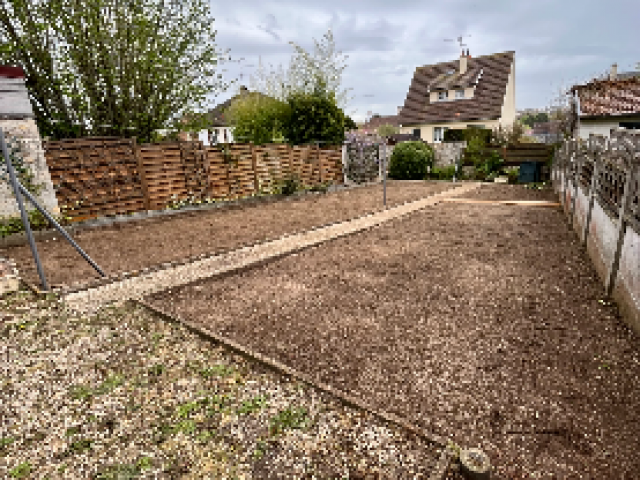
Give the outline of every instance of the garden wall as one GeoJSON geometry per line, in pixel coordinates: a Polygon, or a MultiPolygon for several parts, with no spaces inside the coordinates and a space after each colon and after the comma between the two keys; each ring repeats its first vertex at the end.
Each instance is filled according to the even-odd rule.
{"type": "Polygon", "coordinates": [[[435,157],[434,166],[443,167],[453,165],[460,159],[465,148],[468,142],[464,141],[462,142],[452,142],[430,143],[429,145],[434,149],[435,157]]]}
{"type": "Polygon", "coordinates": [[[605,288],[606,293],[615,300],[625,322],[640,336],[640,133],[621,129],[612,129],[610,138],[591,134],[587,143],[577,140],[566,141],[556,153],[552,169],[552,182],[572,226],[586,249],[605,288]]]}

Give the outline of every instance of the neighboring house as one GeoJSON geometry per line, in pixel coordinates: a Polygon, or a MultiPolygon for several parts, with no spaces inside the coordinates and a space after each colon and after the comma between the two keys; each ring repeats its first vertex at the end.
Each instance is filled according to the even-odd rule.
{"type": "Polygon", "coordinates": [[[360,127],[359,131],[369,134],[370,133],[376,133],[378,128],[383,125],[389,125],[400,128],[400,119],[399,115],[402,107],[398,107],[398,114],[396,115],[386,116],[374,115],[366,122],[360,127]]]}
{"type": "Polygon", "coordinates": [[[550,122],[535,123],[533,127],[528,135],[535,139],[539,142],[544,143],[552,143],[557,142],[561,140],[562,136],[560,129],[560,122],[556,121],[548,121],[550,122]]]}
{"type": "MultiPolygon", "coordinates": [[[[225,118],[225,112],[235,101],[248,95],[265,97],[267,96],[259,92],[250,92],[245,86],[241,86],[238,94],[213,108],[208,111],[207,115],[209,119],[210,127],[208,130],[204,130],[198,133],[197,136],[205,145],[212,145],[218,143],[234,143],[233,128],[227,118],[225,118]]],[[[196,135],[191,134],[185,133],[181,133],[181,139],[188,140],[195,139],[196,135]]]]}
{"type": "Polygon", "coordinates": [[[587,140],[591,133],[608,137],[612,128],[640,129],[640,72],[617,73],[617,64],[613,64],[610,71],[609,78],[599,78],[582,85],[575,85],[569,90],[579,102],[579,110],[577,131],[575,137],[587,140]]]}
{"type": "Polygon", "coordinates": [[[492,129],[499,125],[508,126],[516,120],[515,97],[515,52],[511,51],[473,58],[463,50],[459,60],[420,67],[416,69],[404,106],[400,113],[401,133],[412,133],[431,143],[442,142],[446,129],[462,129],[470,126],[492,129]]]}

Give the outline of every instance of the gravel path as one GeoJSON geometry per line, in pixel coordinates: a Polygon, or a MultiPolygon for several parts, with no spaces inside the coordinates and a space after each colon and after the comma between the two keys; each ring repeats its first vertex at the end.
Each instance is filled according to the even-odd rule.
{"type": "MultiPolygon", "coordinates": [[[[443,203],[364,232],[335,240],[239,274],[200,281],[151,296],[147,301],[338,388],[368,401],[373,407],[397,414],[423,428],[468,447],[478,446],[490,455],[498,478],[633,478],[640,466],[637,444],[640,421],[640,340],[621,322],[614,307],[602,301],[602,289],[595,272],[560,209],[486,204],[479,205],[443,203]]],[[[489,200],[517,199],[558,201],[551,191],[530,191],[521,186],[483,185],[474,198],[489,200]]]]}
{"type": "Polygon", "coordinates": [[[324,393],[235,354],[222,346],[151,314],[149,310],[129,304],[117,309],[106,309],[91,317],[72,315],[57,298],[35,300],[29,292],[19,292],[0,299],[0,383],[0,478],[81,479],[233,479],[333,478],[430,479],[442,452],[440,447],[324,393]]]}

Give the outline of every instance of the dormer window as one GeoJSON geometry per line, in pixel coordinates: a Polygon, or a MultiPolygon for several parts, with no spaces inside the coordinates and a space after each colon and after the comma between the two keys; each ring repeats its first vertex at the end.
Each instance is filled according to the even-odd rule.
{"type": "Polygon", "coordinates": [[[442,92],[438,92],[438,99],[439,101],[443,101],[447,100],[447,92],[445,91],[440,91],[442,92]]]}
{"type": "Polygon", "coordinates": [[[456,71],[452,69],[448,71],[447,74],[448,75],[453,75],[455,72],[456,71]]]}
{"type": "Polygon", "coordinates": [[[456,90],[455,94],[455,98],[457,99],[461,99],[465,97],[463,88],[458,90],[456,90]]]}

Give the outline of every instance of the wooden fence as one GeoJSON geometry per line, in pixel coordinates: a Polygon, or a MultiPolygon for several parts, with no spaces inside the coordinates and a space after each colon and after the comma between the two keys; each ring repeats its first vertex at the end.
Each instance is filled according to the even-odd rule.
{"type": "Polygon", "coordinates": [[[552,167],[552,183],[560,198],[571,225],[578,234],[580,241],[584,245],[604,285],[606,293],[615,299],[626,322],[640,335],[640,212],[640,134],[612,128],[610,138],[590,134],[588,142],[574,140],[566,141],[556,153],[552,167]]]}
{"type": "Polygon", "coordinates": [[[48,142],[44,144],[46,160],[59,204],[75,222],[107,215],[125,214],[137,211],[164,209],[173,200],[233,199],[254,194],[271,188],[276,180],[290,174],[297,175],[305,187],[320,183],[343,183],[341,147],[323,148],[311,146],[290,146],[283,144],[257,146],[250,144],[227,144],[205,147],[198,141],[151,144],[137,144],[135,139],[102,137],[48,142]]]}

